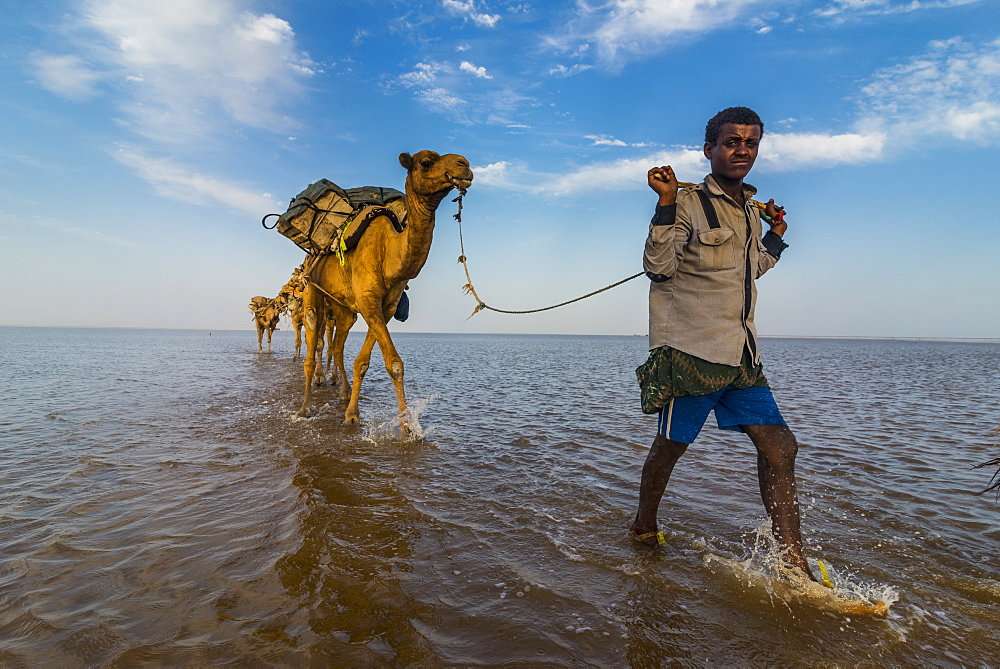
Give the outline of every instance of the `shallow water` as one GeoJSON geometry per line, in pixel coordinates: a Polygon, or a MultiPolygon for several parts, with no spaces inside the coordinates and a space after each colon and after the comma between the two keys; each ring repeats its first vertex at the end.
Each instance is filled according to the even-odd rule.
{"type": "MultiPolygon", "coordinates": [[[[652,551],[627,541],[639,473],[656,421],[640,413],[633,370],[645,357],[646,338],[396,334],[421,439],[401,440],[396,429],[393,388],[377,357],[364,385],[361,427],[342,426],[343,404],[330,387],[318,389],[314,419],[295,419],[301,395],[301,364],[293,362],[290,332],[276,333],[273,353],[258,353],[253,332],[0,328],[0,664],[5,666],[179,664],[494,665],[503,663],[607,666],[808,664],[826,666],[873,664],[995,666],[1000,653],[1000,506],[993,496],[977,496],[992,472],[971,466],[998,456],[1000,343],[764,339],[765,365],[780,406],[801,443],[798,471],[807,552],[827,564],[839,587],[891,604],[887,616],[850,615],[826,590],[808,591],[769,575],[766,524],[757,491],[754,448],[745,438],[708,427],[677,466],[659,515],[669,548],[652,551]]],[[[347,353],[356,353],[361,338],[351,334],[347,353]]]]}

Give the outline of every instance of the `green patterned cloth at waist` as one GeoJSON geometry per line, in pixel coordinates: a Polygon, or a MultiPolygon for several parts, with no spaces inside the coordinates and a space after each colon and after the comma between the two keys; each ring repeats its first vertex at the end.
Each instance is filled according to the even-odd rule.
{"type": "Polygon", "coordinates": [[[642,411],[649,414],[656,413],[659,408],[667,404],[672,397],[708,395],[730,386],[740,389],[751,387],[769,387],[761,364],[754,365],[748,351],[744,350],[740,366],[735,367],[710,362],[669,347],[659,347],[650,351],[647,361],[635,370],[640,387],[642,411]]]}

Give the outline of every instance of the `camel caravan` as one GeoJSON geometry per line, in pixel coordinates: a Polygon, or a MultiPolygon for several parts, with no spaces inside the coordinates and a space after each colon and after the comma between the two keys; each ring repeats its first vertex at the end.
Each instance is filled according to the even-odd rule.
{"type": "Polygon", "coordinates": [[[404,384],[404,365],[391,339],[387,323],[394,317],[405,320],[409,302],[404,291],[421,270],[430,252],[437,208],[453,189],[463,196],[474,178],[467,158],[456,154],[441,155],[426,149],[415,154],[401,153],[398,161],[406,171],[405,192],[379,186],[344,189],[325,179],[317,181],[293,198],[286,213],[263,218],[279,217],[273,227],[307,253],[305,259],[275,298],[254,297],[249,306],[258,331],[259,351],[263,351],[262,337],[266,331],[270,351],[272,335],[282,314],[287,314],[295,330],[295,360],[300,355],[301,329],[305,328],[304,395],[298,416],[311,416],[312,386],[325,383],[322,354],[326,338],[327,359],[326,366],[332,384],[339,385],[339,398],[346,399],[345,424],[360,423],[359,401],[361,384],[367,372],[374,346],[378,344],[397,395],[401,429],[409,431],[404,384]],[[360,314],[369,328],[353,366],[353,381],[349,383],[344,362],[344,346],[350,329],[360,314]]]}

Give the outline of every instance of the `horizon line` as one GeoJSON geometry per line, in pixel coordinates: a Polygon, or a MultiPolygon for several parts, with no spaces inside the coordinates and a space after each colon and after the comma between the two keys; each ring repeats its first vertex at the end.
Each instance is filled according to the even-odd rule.
{"type": "MultiPolygon", "coordinates": [[[[769,334],[758,336],[762,339],[840,339],[885,340],[968,341],[1000,342],[1000,336],[993,337],[928,336],[906,335],[816,335],[769,334]]],[[[244,332],[255,333],[255,329],[243,328],[239,329],[225,328],[218,329],[199,327],[183,328],[171,327],[125,326],[38,325],[8,325],[0,324],[0,328],[36,328],[40,329],[51,328],[75,329],[146,330],[221,332],[244,332]]],[[[489,332],[411,332],[396,330],[392,334],[407,334],[436,335],[443,334],[495,336],[499,335],[522,336],[587,336],[648,337],[648,333],[622,334],[575,333],[489,332]]],[[[356,332],[368,331],[366,328],[359,328],[356,332]]],[[[278,332],[293,332],[289,328],[278,332]]]]}

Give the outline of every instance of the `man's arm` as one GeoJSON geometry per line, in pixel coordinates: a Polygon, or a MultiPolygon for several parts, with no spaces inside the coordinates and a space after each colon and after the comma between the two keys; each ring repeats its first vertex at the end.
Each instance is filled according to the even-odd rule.
{"type": "Polygon", "coordinates": [[[776,207],[773,198],[766,203],[762,219],[770,228],[763,236],[759,243],[760,251],[756,277],[760,277],[776,264],[782,253],[788,246],[783,240],[783,235],[787,229],[787,223],[784,219],[784,209],[776,207]]]}
{"type": "Polygon", "coordinates": [[[678,183],[671,166],[651,168],[647,174],[648,185],[658,196],[656,209],[651,222],[644,250],[643,265],[647,275],[652,281],[658,283],[668,280],[675,273],[679,260],[675,249],[676,229],[676,202],[678,183]]]}

